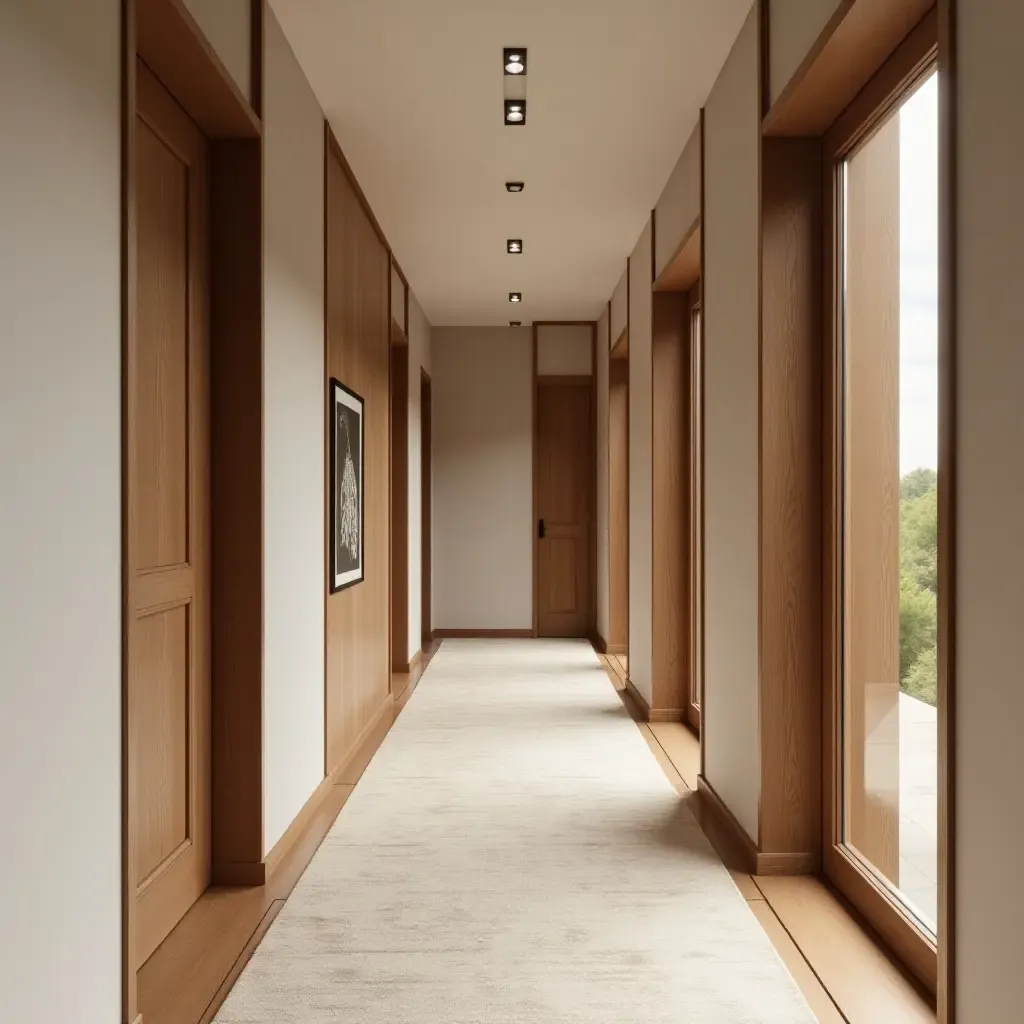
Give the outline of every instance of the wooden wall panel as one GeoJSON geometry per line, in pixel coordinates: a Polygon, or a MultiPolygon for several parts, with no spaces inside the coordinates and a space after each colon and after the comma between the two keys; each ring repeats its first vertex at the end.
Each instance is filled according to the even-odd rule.
{"type": "Polygon", "coordinates": [[[629,364],[627,359],[611,359],[609,363],[609,565],[609,625],[606,640],[610,653],[626,653],[628,641],[628,556],[629,534],[628,485],[629,452],[628,431],[628,408],[629,364]]]}
{"type": "Polygon", "coordinates": [[[409,403],[408,398],[410,351],[408,344],[393,344],[390,349],[391,371],[391,434],[392,438],[391,467],[391,510],[392,520],[391,543],[391,663],[394,672],[409,672],[409,666],[409,403]]]}
{"type": "Polygon", "coordinates": [[[326,199],[326,377],[335,377],[363,397],[365,404],[364,500],[365,504],[365,578],[361,583],[326,597],[326,772],[331,772],[342,765],[390,695],[389,618],[389,426],[390,256],[345,169],[344,161],[331,135],[327,152],[326,199]]]}
{"type": "Polygon", "coordinates": [[[762,155],[762,266],[760,630],[760,724],[762,771],[760,811],[760,848],[765,854],[795,854],[794,867],[808,869],[821,855],[821,446],[822,420],[820,390],[821,306],[821,150],[817,141],[764,139],[762,155]]]}
{"type": "Polygon", "coordinates": [[[685,717],[689,691],[689,568],[688,549],[690,505],[688,473],[689,435],[688,399],[689,395],[689,303],[686,293],[656,291],[653,296],[652,333],[652,408],[655,444],[652,453],[653,494],[652,541],[654,550],[652,619],[653,709],[677,712],[680,719],[685,717]]]}

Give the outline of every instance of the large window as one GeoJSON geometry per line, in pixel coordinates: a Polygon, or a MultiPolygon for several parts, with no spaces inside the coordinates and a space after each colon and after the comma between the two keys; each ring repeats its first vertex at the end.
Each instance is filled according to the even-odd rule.
{"type": "Polygon", "coordinates": [[[935,70],[921,63],[884,105],[865,113],[860,124],[847,120],[830,140],[834,235],[831,302],[834,328],[831,501],[831,608],[833,760],[831,834],[825,869],[891,941],[903,946],[919,974],[934,973],[939,871],[937,806],[939,781],[937,755],[939,552],[938,479],[939,400],[938,293],[938,91],[935,70]]]}

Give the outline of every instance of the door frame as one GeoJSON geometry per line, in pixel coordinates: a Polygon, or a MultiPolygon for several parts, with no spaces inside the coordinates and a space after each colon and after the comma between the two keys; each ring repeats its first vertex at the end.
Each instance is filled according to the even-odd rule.
{"type": "Polygon", "coordinates": [[[262,599],[263,595],[262,358],[262,149],[260,113],[262,95],[264,0],[251,0],[252,104],[246,100],[181,0],[122,0],[121,214],[122,393],[121,536],[122,581],[121,754],[122,963],[121,1020],[126,1024],[140,1021],[135,933],[135,870],[131,839],[133,830],[130,728],[133,717],[128,676],[129,568],[127,474],[129,443],[127,408],[136,339],[136,229],[135,210],[137,61],[142,59],[208,140],[210,423],[211,468],[211,596],[212,676],[211,883],[255,886],[264,882],[262,759],[262,599]]]}
{"type": "Polygon", "coordinates": [[[590,433],[594,446],[595,457],[591,459],[588,477],[588,560],[591,580],[587,621],[587,637],[592,639],[596,636],[597,620],[597,444],[597,322],[590,320],[535,320],[531,327],[532,361],[532,515],[531,528],[533,558],[532,613],[532,635],[539,638],[539,541],[537,524],[539,520],[538,453],[539,434],[538,409],[538,395],[540,376],[538,372],[538,327],[588,326],[591,333],[591,360],[590,433]]]}
{"type": "Polygon", "coordinates": [[[432,622],[432,379],[422,366],[420,372],[421,499],[421,651],[426,651],[433,639],[432,622]]]}

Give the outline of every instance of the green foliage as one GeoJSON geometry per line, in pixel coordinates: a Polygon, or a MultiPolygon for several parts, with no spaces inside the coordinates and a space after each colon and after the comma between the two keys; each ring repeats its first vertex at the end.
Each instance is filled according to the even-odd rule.
{"type": "Polygon", "coordinates": [[[904,692],[933,706],[937,704],[937,648],[933,645],[923,651],[913,665],[905,680],[901,683],[901,688],[904,692]]]}
{"type": "Polygon", "coordinates": [[[900,670],[901,690],[934,706],[937,697],[937,476],[933,470],[918,468],[901,479],[900,524],[900,670]]]}

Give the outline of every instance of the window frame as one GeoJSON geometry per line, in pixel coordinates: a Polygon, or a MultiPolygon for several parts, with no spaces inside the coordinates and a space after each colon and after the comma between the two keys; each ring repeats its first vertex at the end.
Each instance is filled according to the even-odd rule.
{"type": "MultiPolygon", "coordinates": [[[[842,173],[844,160],[866,142],[903,101],[938,65],[938,17],[934,7],[903,41],[823,137],[823,164],[825,213],[824,278],[825,343],[824,414],[825,438],[824,452],[823,723],[823,873],[866,920],[928,991],[935,995],[938,981],[938,944],[877,874],[843,842],[843,573],[844,371],[842,289],[844,222],[842,173]]],[[[939,526],[939,561],[949,557],[944,528],[939,526]]],[[[940,622],[943,616],[943,604],[952,598],[940,588],[940,622]]],[[[944,833],[939,829],[939,863],[943,863],[944,833]]],[[[947,415],[940,398],[940,436],[947,415]]],[[[946,782],[940,760],[939,790],[946,782]]],[[[943,657],[943,637],[940,629],[940,663],[943,657]]],[[[940,680],[939,701],[943,702],[943,688],[940,680]]],[[[940,473],[945,472],[940,451],[940,473]]],[[[940,218],[949,214],[940,206],[940,218]]],[[[942,912],[940,891],[940,930],[942,912]]]]}

